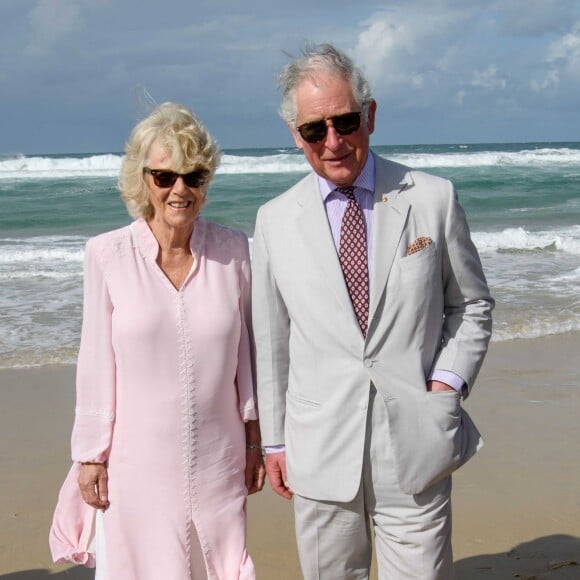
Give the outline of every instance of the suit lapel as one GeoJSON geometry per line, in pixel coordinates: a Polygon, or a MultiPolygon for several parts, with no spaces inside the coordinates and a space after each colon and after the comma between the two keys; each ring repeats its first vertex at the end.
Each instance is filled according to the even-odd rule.
{"type": "Polygon", "coordinates": [[[304,240],[307,254],[306,259],[314,261],[321,276],[325,281],[328,288],[328,296],[336,296],[341,312],[352,313],[352,318],[358,328],[355,315],[344,279],[324,206],[318,187],[315,175],[311,174],[304,182],[298,198],[298,203],[302,210],[299,214],[297,220],[297,228],[304,240]]]}
{"type": "MultiPolygon", "coordinates": [[[[375,156],[375,186],[373,228],[373,254],[370,260],[371,275],[370,280],[369,329],[371,321],[378,307],[386,285],[400,239],[406,224],[410,204],[401,193],[413,184],[408,168],[375,156]]],[[[304,240],[308,258],[315,262],[328,288],[328,296],[335,296],[340,310],[349,314],[356,329],[360,331],[344,279],[323,203],[316,180],[316,176],[312,173],[303,182],[297,201],[301,209],[297,219],[297,228],[304,240]]]]}
{"type": "Polygon", "coordinates": [[[370,264],[371,272],[371,277],[369,315],[369,325],[380,303],[391,269],[401,235],[405,227],[410,206],[409,202],[401,193],[413,184],[407,168],[382,159],[375,155],[376,167],[373,226],[373,253],[370,264]]]}

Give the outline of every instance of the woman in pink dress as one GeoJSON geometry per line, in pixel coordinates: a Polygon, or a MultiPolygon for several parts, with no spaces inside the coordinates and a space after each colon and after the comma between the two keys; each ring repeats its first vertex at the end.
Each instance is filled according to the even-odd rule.
{"type": "Polygon", "coordinates": [[[73,466],[61,490],[51,530],[50,542],[54,560],[94,565],[94,534],[96,528],[96,577],[100,580],[227,580],[255,578],[254,566],[246,550],[246,496],[263,488],[264,471],[254,389],[250,327],[250,265],[246,235],[199,218],[209,183],[219,163],[219,149],[198,118],[182,106],[166,102],[135,127],[127,144],[119,184],[128,211],[135,219],[132,225],[91,238],[86,246],[84,313],[77,372],[77,401],[72,439],[73,466]]]}

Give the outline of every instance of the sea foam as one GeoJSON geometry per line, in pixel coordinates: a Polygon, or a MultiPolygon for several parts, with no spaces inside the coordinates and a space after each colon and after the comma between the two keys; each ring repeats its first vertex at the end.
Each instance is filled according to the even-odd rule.
{"type": "Polygon", "coordinates": [[[472,236],[474,243],[480,252],[501,251],[556,251],[580,256],[580,224],[565,229],[561,229],[532,232],[522,227],[514,228],[507,228],[498,232],[474,232],[472,236]]]}
{"type": "Polygon", "coordinates": [[[37,278],[46,278],[61,279],[82,276],[83,267],[85,238],[78,236],[38,236],[29,238],[18,239],[8,238],[0,239],[0,279],[11,280],[37,278]]]}
{"type": "Polygon", "coordinates": [[[0,179],[36,179],[80,177],[114,177],[118,175],[122,160],[122,155],[106,154],[104,155],[93,155],[81,158],[65,157],[60,158],[54,157],[32,157],[20,156],[9,159],[0,160],[0,179]]]}
{"type": "Polygon", "coordinates": [[[577,165],[580,161],[580,150],[565,148],[559,149],[543,148],[535,150],[525,150],[513,152],[503,151],[466,152],[456,153],[424,153],[396,154],[388,157],[391,159],[414,168],[441,167],[497,167],[506,166],[513,167],[567,165],[577,165]]]}
{"type": "MultiPolygon", "coordinates": [[[[572,166],[580,164],[580,150],[568,148],[543,148],[539,149],[515,151],[493,151],[471,152],[462,150],[445,153],[405,153],[381,154],[381,156],[416,168],[445,167],[506,167],[572,166]]],[[[122,154],[103,154],[77,158],[73,157],[16,156],[11,158],[0,159],[0,180],[86,177],[117,177],[123,158],[122,154]]],[[[273,155],[254,156],[242,154],[224,153],[217,174],[262,174],[306,173],[310,168],[302,153],[294,149],[284,151],[279,150],[273,155]]]]}

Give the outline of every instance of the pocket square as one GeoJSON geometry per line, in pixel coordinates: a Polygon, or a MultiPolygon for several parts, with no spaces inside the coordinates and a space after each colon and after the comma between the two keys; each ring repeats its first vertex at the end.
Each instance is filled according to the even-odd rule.
{"type": "Polygon", "coordinates": [[[408,245],[406,255],[409,256],[418,252],[426,248],[432,244],[433,240],[429,237],[421,236],[416,239],[415,241],[408,245]]]}

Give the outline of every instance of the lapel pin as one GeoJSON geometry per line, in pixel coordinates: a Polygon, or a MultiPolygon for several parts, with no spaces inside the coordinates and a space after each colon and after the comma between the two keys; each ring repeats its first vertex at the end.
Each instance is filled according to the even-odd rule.
{"type": "Polygon", "coordinates": [[[384,203],[388,202],[388,195],[386,194],[382,194],[381,201],[384,203]]]}

